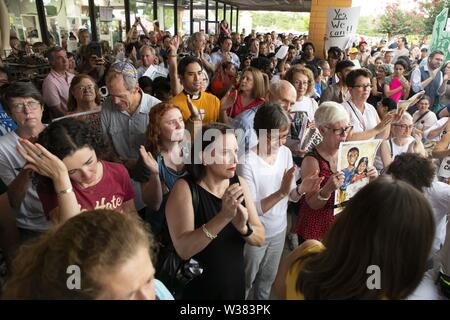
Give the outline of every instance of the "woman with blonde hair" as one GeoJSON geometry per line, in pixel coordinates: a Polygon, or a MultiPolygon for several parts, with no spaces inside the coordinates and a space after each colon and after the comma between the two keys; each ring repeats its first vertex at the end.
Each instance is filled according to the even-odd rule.
{"type": "Polygon", "coordinates": [[[12,276],[8,281],[5,286],[2,298],[7,299],[95,299],[142,300],[168,299],[172,297],[163,284],[154,278],[155,272],[152,261],[153,242],[151,236],[142,222],[132,216],[128,216],[114,211],[103,209],[83,213],[72,218],[58,228],[52,229],[36,241],[21,247],[14,261],[12,276]]]}
{"type": "Polygon", "coordinates": [[[261,105],[265,101],[265,97],[268,91],[269,83],[268,77],[259,70],[253,67],[249,67],[243,70],[239,85],[236,93],[231,92],[228,94],[232,97],[235,93],[236,97],[234,103],[227,112],[228,115],[233,118],[237,116],[241,113],[256,106],[261,105]]]}

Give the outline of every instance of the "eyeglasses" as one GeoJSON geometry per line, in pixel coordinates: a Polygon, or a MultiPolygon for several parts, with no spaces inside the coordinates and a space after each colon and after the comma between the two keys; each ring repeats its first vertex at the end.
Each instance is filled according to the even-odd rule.
{"type": "Polygon", "coordinates": [[[75,88],[81,92],[86,91],[93,91],[95,87],[94,85],[88,85],[86,86],[77,86],[79,87],[75,88]]]}
{"type": "Polygon", "coordinates": [[[295,81],[293,82],[294,86],[299,86],[301,84],[303,86],[307,86],[309,85],[309,81],[295,81]]]}
{"type": "Polygon", "coordinates": [[[348,127],[336,129],[328,127],[325,127],[333,131],[334,133],[334,134],[338,135],[342,135],[347,134],[353,129],[353,126],[346,126],[348,127]]]}
{"type": "Polygon", "coordinates": [[[35,110],[41,107],[41,103],[37,101],[27,101],[29,102],[19,103],[12,106],[14,112],[23,112],[26,106],[27,107],[31,110],[35,110]]]}
{"type": "Polygon", "coordinates": [[[399,124],[392,124],[392,126],[399,127],[402,129],[409,129],[413,128],[413,125],[399,124]]]}
{"type": "Polygon", "coordinates": [[[361,88],[365,90],[366,89],[371,89],[372,87],[372,85],[370,84],[367,84],[363,85],[354,85],[353,88],[361,88]]]}

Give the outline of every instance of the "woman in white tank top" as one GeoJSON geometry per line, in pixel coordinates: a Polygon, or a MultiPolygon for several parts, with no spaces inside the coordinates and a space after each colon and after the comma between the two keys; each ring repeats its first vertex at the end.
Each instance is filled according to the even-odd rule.
{"type": "Polygon", "coordinates": [[[392,134],[390,139],[383,141],[380,148],[379,153],[375,160],[375,166],[380,170],[389,166],[396,156],[402,153],[409,152],[414,152],[416,144],[421,144],[420,139],[415,139],[412,135],[412,131],[414,126],[412,117],[409,113],[404,113],[399,121],[392,123],[391,128],[392,126],[391,132],[392,134]]]}

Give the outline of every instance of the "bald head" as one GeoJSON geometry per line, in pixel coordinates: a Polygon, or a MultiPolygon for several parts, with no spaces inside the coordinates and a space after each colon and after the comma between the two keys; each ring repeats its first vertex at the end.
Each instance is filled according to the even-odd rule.
{"type": "Polygon", "coordinates": [[[279,104],[285,111],[290,112],[292,104],[296,103],[297,94],[294,86],[289,82],[285,80],[280,80],[280,81],[271,85],[269,91],[269,102],[279,104]]]}

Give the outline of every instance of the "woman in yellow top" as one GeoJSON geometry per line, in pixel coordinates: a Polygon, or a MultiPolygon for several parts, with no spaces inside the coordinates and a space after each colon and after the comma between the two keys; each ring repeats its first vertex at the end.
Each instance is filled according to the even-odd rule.
{"type": "Polygon", "coordinates": [[[419,284],[426,269],[426,265],[434,235],[435,227],[431,208],[424,196],[408,184],[388,177],[382,177],[372,182],[361,190],[351,199],[343,212],[337,216],[335,222],[322,243],[314,240],[306,241],[288,256],[280,265],[273,289],[277,297],[284,299],[403,299],[410,295],[419,284]]]}

